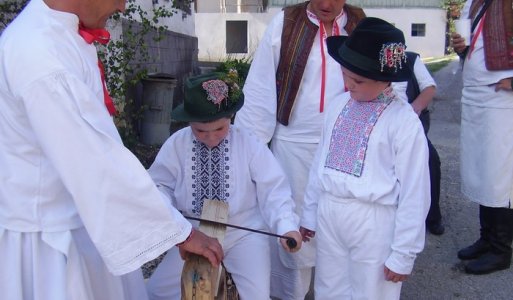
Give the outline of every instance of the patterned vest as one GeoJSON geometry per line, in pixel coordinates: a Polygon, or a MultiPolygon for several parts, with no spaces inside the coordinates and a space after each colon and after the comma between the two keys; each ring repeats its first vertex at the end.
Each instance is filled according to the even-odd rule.
{"type": "MultiPolygon", "coordinates": [[[[300,85],[313,42],[318,30],[318,26],[312,23],[308,18],[306,10],[309,1],[284,8],[284,21],[281,39],[280,57],[276,75],[277,103],[277,121],[286,126],[288,124],[293,105],[300,85]]],[[[344,11],[347,15],[347,23],[344,29],[350,34],[356,26],[359,21],[365,17],[363,10],[357,7],[345,4],[344,11]]]]}
{"type": "MultiPolygon", "coordinates": [[[[513,0],[493,0],[487,10],[483,26],[484,49],[486,66],[488,70],[504,70],[513,69],[513,0]]],[[[473,19],[478,13],[485,0],[473,0],[470,10],[470,18],[473,19]]]]}

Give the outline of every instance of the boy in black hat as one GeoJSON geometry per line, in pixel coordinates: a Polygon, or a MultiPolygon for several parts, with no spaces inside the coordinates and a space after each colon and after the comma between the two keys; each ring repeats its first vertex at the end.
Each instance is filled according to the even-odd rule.
{"type": "Polygon", "coordinates": [[[402,281],[411,273],[416,255],[424,248],[425,222],[430,200],[428,161],[428,149],[421,123],[409,104],[399,99],[391,87],[391,82],[406,81],[411,75],[406,64],[404,37],[401,31],[385,21],[375,18],[366,18],[359,23],[347,40],[342,37],[330,37],[327,42],[329,54],[341,64],[347,92],[331,103],[326,116],[322,138],[312,167],[306,193],[300,230],[306,242],[316,234],[318,244],[315,280],[315,299],[399,299],[402,281]]]}
{"type": "MultiPolygon", "coordinates": [[[[236,71],[231,71],[227,74],[214,73],[193,77],[186,81],[184,103],[172,111],[172,119],[189,122],[189,126],[173,134],[164,144],[149,170],[151,176],[162,193],[166,195],[177,209],[190,216],[200,217],[205,199],[219,200],[228,203],[229,210],[227,223],[258,230],[269,231],[294,238],[298,245],[290,250],[284,239],[279,239],[282,245],[288,252],[296,252],[301,246],[301,236],[299,232],[298,216],[294,212],[294,205],[289,184],[282,170],[267,146],[263,144],[253,135],[241,129],[231,125],[231,118],[242,107],[244,99],[236,71]]],[[[270,299],[270,261],[268,236],[231,228],[227,228],[222,244],[225,255],[223,263],[232,276],[238,291],[242,299],[270,299]]],[[[172,248],[168,253],[148,282],[149,299],[180,299],[180,281],[183,262],[180,257],[177,248],[172,248]]]]}

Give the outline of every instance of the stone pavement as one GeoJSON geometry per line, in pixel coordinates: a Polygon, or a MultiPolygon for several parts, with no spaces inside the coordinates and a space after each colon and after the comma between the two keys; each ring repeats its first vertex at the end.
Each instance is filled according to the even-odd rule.
{"type": "MultiPolygon", "coordinates": [[[[412,274],[403,285],[401,300],[430,300],[449,299],[464,300],[513,299],[513,269],[501,271],[486,275],[468,275],[464,273],[464,263],[458,259],[456,254],[458,250],[471,244],[479,237],[478,205],[465,199],[460,192],[459,153],[460,103],[462,84],[458,60],[454,60],[447,66],[436,72],[433,76],[438,85],[437,93],[431,107],[431,126],[429,134],[430,139],[438,151],[441,159],[442,169],[440,204],[446,230],[443,235],[437,236],[427,233],[425,249],[418,257],[412,274]]],[[[304,300],[314,300],[313,296],[309,294],[304,300]]]]}
{"type": "Polygon", "coordinates": [[[464,264],[455,256],[458,250],[471,244],[479,237],[478,205],[465,199],[460,192],[459,159],[459,146],[460,102],[462,85],[459,63],[456,59],[447,66],[433,74],[438,86],[436,95],[431,109],[431,125],[429,136],[440,155],[442,167],[442,175],[440,205],[446,230],[443,236],[426,235],[426,245],[424,250],[418,257],[411,277],[403,284],[402,299],[513,299],[513,270],[509,269],[486,275],[468,275],[463,272],[464,264]]]}

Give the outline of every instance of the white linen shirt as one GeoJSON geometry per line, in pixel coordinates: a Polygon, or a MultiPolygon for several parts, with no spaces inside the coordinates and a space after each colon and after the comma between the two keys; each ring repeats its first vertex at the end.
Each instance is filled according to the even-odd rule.
{"type": "MultiPolygon", "coordinates": [[[[0,171],[0,227],[17,232],[61,232],[64,236],[67,231],[85,226],[92,240],[110,271],[117,276],[134,270],[186,238],[192,225],[166,203],[144,168],[130,151],[124,147],[112,119],[105,106],[95,46],[87,44],[78,33],[78,17],[73,14],[52,10],[41,0],[32,0],[27,7],[3,33],[0,40],[0,171]]],[[[5,253],[0,253],[4,257],[10,257],[5,253]]]]}
{"type": "Polygon", "coordinates": [[[220,157],[208,151],[205,157],[197,157],[198,149],[194,146],[197,142],[189,126],[173,134],[163,145],[149,171],[151,176],[159,188],[171,201],[174,206],[185,214],[192,216],[199,216],[201,212],[196,209],[203,204],[196,203],[203,201],[201,189],[207,185],[217,184],[222,193],[217,200],[226,201],[229,206],[228,222],[232,224],[255,229],[268,230],[281,235],[287,232],[298,230],[299,217],[294,213],[294,204],[291,197],[290,187],[286,177],[270,150],[253,135],[242,129],[231,125],[228,135],[222,142],[222,147],[220,157]],[[200,182],[202,173],[209,172],[206,166],[218,162],[222,167],[216,172],[212,172],[207,175],[212,179],[207,182],[200,182]]]}
{"type": "MultiPolygon", "coordinates": [[[[267,143],[273,138],[294,142],[313,143],[319,142],[324,114],[320,112],[320,97],[321,89],[322,61],[320,41],[320,29],[316,35],[307,62],[302,79],[291,114],[288,127],[278,123],[276,119],[277,107],[276,73],[279,62],[284,15],[284,11],[280,11],[268,26],[255,54],[250,71],[244,85],[245,104],[236,115],[235,124],[248,128],[254,131],[263,142],[267,143]]],[[[326,111],[328,103],[345,90],[341,66],[328,54],[325,40],[324,45],[324,54],[326,62],[326,78],[324,111],[326,111]]],[[[348,20],[345,13],[336,19],[341,35],[348,35],[344,28],[348,20]]],[[[309,20],[319,26],[319,21],[309,16],[309,20]]]]}
{"type": "MultiPolygon", "coordinates": [[[[485,86],[497,83],[502,79],[513,77],[513,70],[497,70],[491,71],[486,68],[484,44],[483,36],[484,36],[483,30],[477,37],[472,53],[467,53],[463,66],[464,70],[462,74],[463,83],[464,87],[473,86],[485,86]]],[[[466,104],[494,108],[513,108],[513,102],[508,99],[505,101],[484,101],[481,99],[471,99],[463,97],[461,102],[466,104]]],[[[469,18],[470,8],[472,1],[466,1],[461,13],[461,19],[469,18]]],[[[485,12],[485,17],[494,17],[485,12]]],[[[477,25],[473,32],[476,32],[479,25],[477,25]]],[[[481,18],[479,22],[483,22],[485,18],[481,18]]]]}
{"type": "Polygon", "coordinates": [[[306,188],[303,210],[300,225],[308,229],[316,231],[317,207],[319,202],[326,198],[333,199],[346,199],[380,205],[397,207],[393,242],[391,246],[392,253],[385,264],[391,269],[402,274],[409,274],[412,270],[415,257],[424,247],[424,222],[429,208],[430,198],[427,142],[420,121],[409,104],[398,99],[392,101],[384,110],[372,129],[365,154],[364,167],[361,176],[357,177],[325,166],[334,126],[340,113],[350,98],[350,93],[344,93],[332,102],[327,111],[322,138],[310,171],[309,183],[306,188]]]}
{"type": "MultiPolygon", "coordinates": [[[[436,83],[423,62],[422,62],[420,57],[417,57],[414,64],[414,73],[416,78],[419,85],[419,90],[422,91],[426,88],[431,86],[436,87],[436,83]]],[[[395,91],[399,98],[407,102],[408,104],[408,98],[406,94],[407,87],[408,83],[406,80],[402,82],[392,82],[392,86],[394,91],[395,91]]]]}

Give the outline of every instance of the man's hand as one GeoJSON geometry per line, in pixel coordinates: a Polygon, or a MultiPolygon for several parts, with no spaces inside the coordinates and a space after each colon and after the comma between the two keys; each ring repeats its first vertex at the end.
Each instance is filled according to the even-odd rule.
{"type": "Polygon", "coordinates": [[[395,283],[404,281],[407,279],[408,275],[404,274],[399,274],[394,272],[387,267],[385,265],[384,270],[385,279],[388,281],[391,281],[395,283]]]}
{"type": "Polygon", "coordinates": [[[283,235],[289,237],[293,238],[296,242],[296,247],[292,248],[288,248],[290,247],[287,245],[287,239],[280,239],[280,242],[283,248],[288,252],[292,253],[296,252],[300,249],[302,244],[302,240],[300,232],[296,231],[290,231],[288,232],[283,235]]]}
{"type": "Polygon", "coordinates": [[[456,33],[452,33],[451,36],[451,43],[453,48],[455,52],[459,54],[464,52],[467,46],[465,44],[465,40],[460,34],[456,33]]]}
{"type": "Polygon", "coordinates": [[[213,266],[218,267],[222,260],[224,255],[222,247],[216,238],[212,238],[197,230],[192,229],[190,237],[180,245],[176,245],[178,246],[181,257],[185,260],[189,252],[203,256],[208,259],[213,266]]]}
{"type": "Polygon", "coordinates": [[[512,91],[513,89],[513,78],[504,78],[495,84],[495,91],[504,90],[508,91],[512,91]]]}
{"type": "Polygon", "coordinates": [[[304,242],[309,242],[310,240],[311,239],[315,237],[315,231],[310,230],[305,228],[301,226],[299,230],[301,234],[302,238],[304,242]]]}

